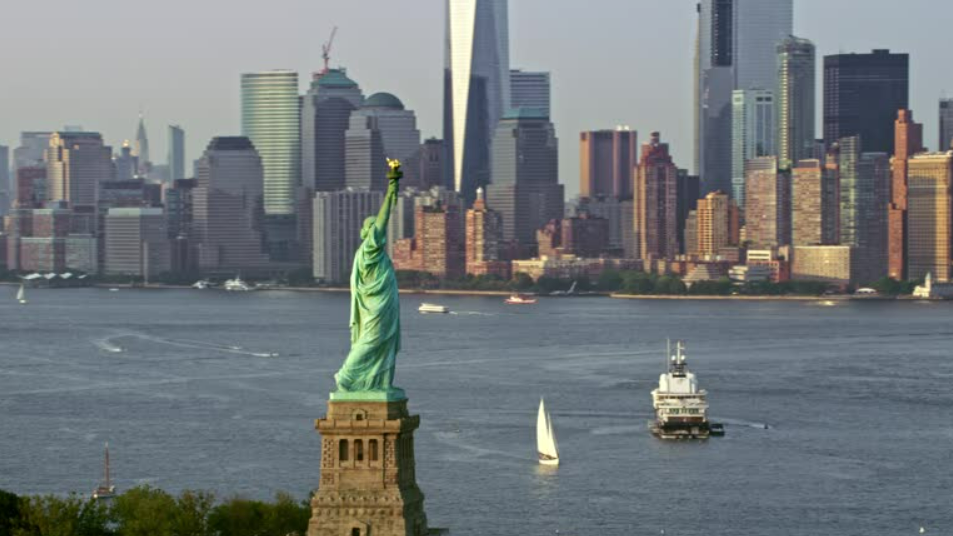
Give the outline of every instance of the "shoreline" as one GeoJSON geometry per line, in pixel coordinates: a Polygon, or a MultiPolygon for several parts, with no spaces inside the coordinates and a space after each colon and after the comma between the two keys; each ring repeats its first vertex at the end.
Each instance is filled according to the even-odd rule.
{"type": "MultiPolygon", "coordinates": [[[[941,299],[924,300],[908,296],[864,296],[842,295],[817,296],[773,295],[758,296],[754,295],[634,295],[617,293],[597,292],[582,294],[555,296],[536,293],[500,290],[419,289],[400,288],[399,294],[417,295],[491,297],[506,297],[516,293],[529,295],[542,298],[577,298],[584,297],[622,299],[627,300],[662,300],[707,301],[729,300],[734,301],[832,301],[837,302],[850,301],[945,301],[941,299]]],[[[198,290],[189,285],[158,284],[134,285],[127,283],[97,283],[83,287],[62,287],[63,289],[74,288],[93,288],[106,289],[110,288],[144,290],[198,290]]],[[[346,293],[351,290],[347,287],[290,287],[257,288],[255,292],[280,291],[334,293],[346,293]]],[[[2,281],[0,285],[11,286],[19,286],[18,282],[2,281]]]]}
{"type": "Polygon", "coordinates": [[[746,301],[870,301],[900,301],[914,298],[910,297],[865,296],[859,297],[847,295],[813,296],[783,295],[767,295],[763,296],[751,295],[729,295],[725,296],[719,295],[633,295],[614,293],[609,296],[615,299],[650,300],[697,300],[706,301],[723,300],[746,301]]]}

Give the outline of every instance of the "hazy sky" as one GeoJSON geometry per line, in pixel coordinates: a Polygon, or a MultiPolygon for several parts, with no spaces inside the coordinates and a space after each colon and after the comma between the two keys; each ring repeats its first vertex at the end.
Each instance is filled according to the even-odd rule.
{"type": "MultiPolygon", "coordinates": [[[[168,0],[144,2],[109,0],[13,1],[3,9],[4,28],[0,35],[0,143],[16,147],[21,130],[54,130],[71,123],[101,132],[114,147],[134,136],[139,108],[145,109],[153,161],[165,163],[167,124],[180,124],[187,130],[188,160],[195,159],[213,135],[240,134],[239,74],[248,71],[287,68],[300,71],[302,90],[321,63],[321,45],[335,25],[340,27],[334,47],[332,66],[344,66],[367,94],[383,90],[397,94],[417,115],[423,135],[441,137],[444,0],[270,0],[263,2],[237,2],[233,0],[168,0]]],[[[694,0],[510,0],[511,65],[553,72],[553,117],[560,140],[560,174],[570,196],[578,191],[578,131],[627,124],[639,131],[640,143],[655,129],[671,144],[679,167],[692,167],[692,62],[696,14],[694,0]]],[[[864,52],[876,47],[911,53],[911,103],[917,118],[925,123],[927,145],[937,148],[937,99],[948,89],[953,95],[953,63],[950,56],[953,3],[933,0],[795,0],[795,34],[815,40],[820,55],[841,52],[864,52]]]]}

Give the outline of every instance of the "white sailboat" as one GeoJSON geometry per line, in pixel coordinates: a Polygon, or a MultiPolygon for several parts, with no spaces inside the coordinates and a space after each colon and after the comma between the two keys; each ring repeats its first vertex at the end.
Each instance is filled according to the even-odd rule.
{"type": "Polygon", "coordinates": [[[25,297],[25,286],[22,282],[18,292],[16,296],[17,301],[21,304],[27,304],[27,301],[25,297]]]}
{"type": "Polygon", "coordinates": [[[537,447],[539,463],[545,465],[559,465],[559,461],[558,448],[549,413],[545,409],[544,402],[541,398],[539,409],[537,424],[537,447]]]}
{"type": "Polygon", "coordinates": [[[98,487],[94,490],[92,495],[93,499],[110,499],[115,497],[115,487],[112,483],[110,476],[109,456],[108,441],[105,445],[104,464],[104,479],[98,487]]]}

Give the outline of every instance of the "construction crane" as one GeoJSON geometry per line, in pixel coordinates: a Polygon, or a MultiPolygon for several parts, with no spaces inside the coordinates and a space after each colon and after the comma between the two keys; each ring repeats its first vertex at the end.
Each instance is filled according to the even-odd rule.
{"type": "Polygon", "coordinates": [[[329,39],[326,43],[322,45],[322,57],[324,62],[324,66],[323,70],[321,74],[327,74],[329,71],[330,54],[338,27],[336,25],[333,29],[329,39]]]}

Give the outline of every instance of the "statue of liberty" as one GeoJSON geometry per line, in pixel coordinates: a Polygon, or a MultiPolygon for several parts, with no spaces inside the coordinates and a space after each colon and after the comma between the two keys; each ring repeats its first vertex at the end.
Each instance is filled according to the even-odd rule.
{"type": "Polygon", "coordinates": [[[332,400],[403,400],[405,396],[402,390],[393,386],[396,358],[401,342],[398,290],[394,267],[386,251],[387,228],[391,210],[397,199],[398,184],[402,174],[399,161],[388,159],[389,171],[387,176],[389,184],[383,204],[377,216],[369,216],[364,220],[360,234],[362,242],[355,255],[350,282],[351,304],[350,316],[351,348],[345,362],[335,376],[337,392],[331,394],[332,400]]]}

